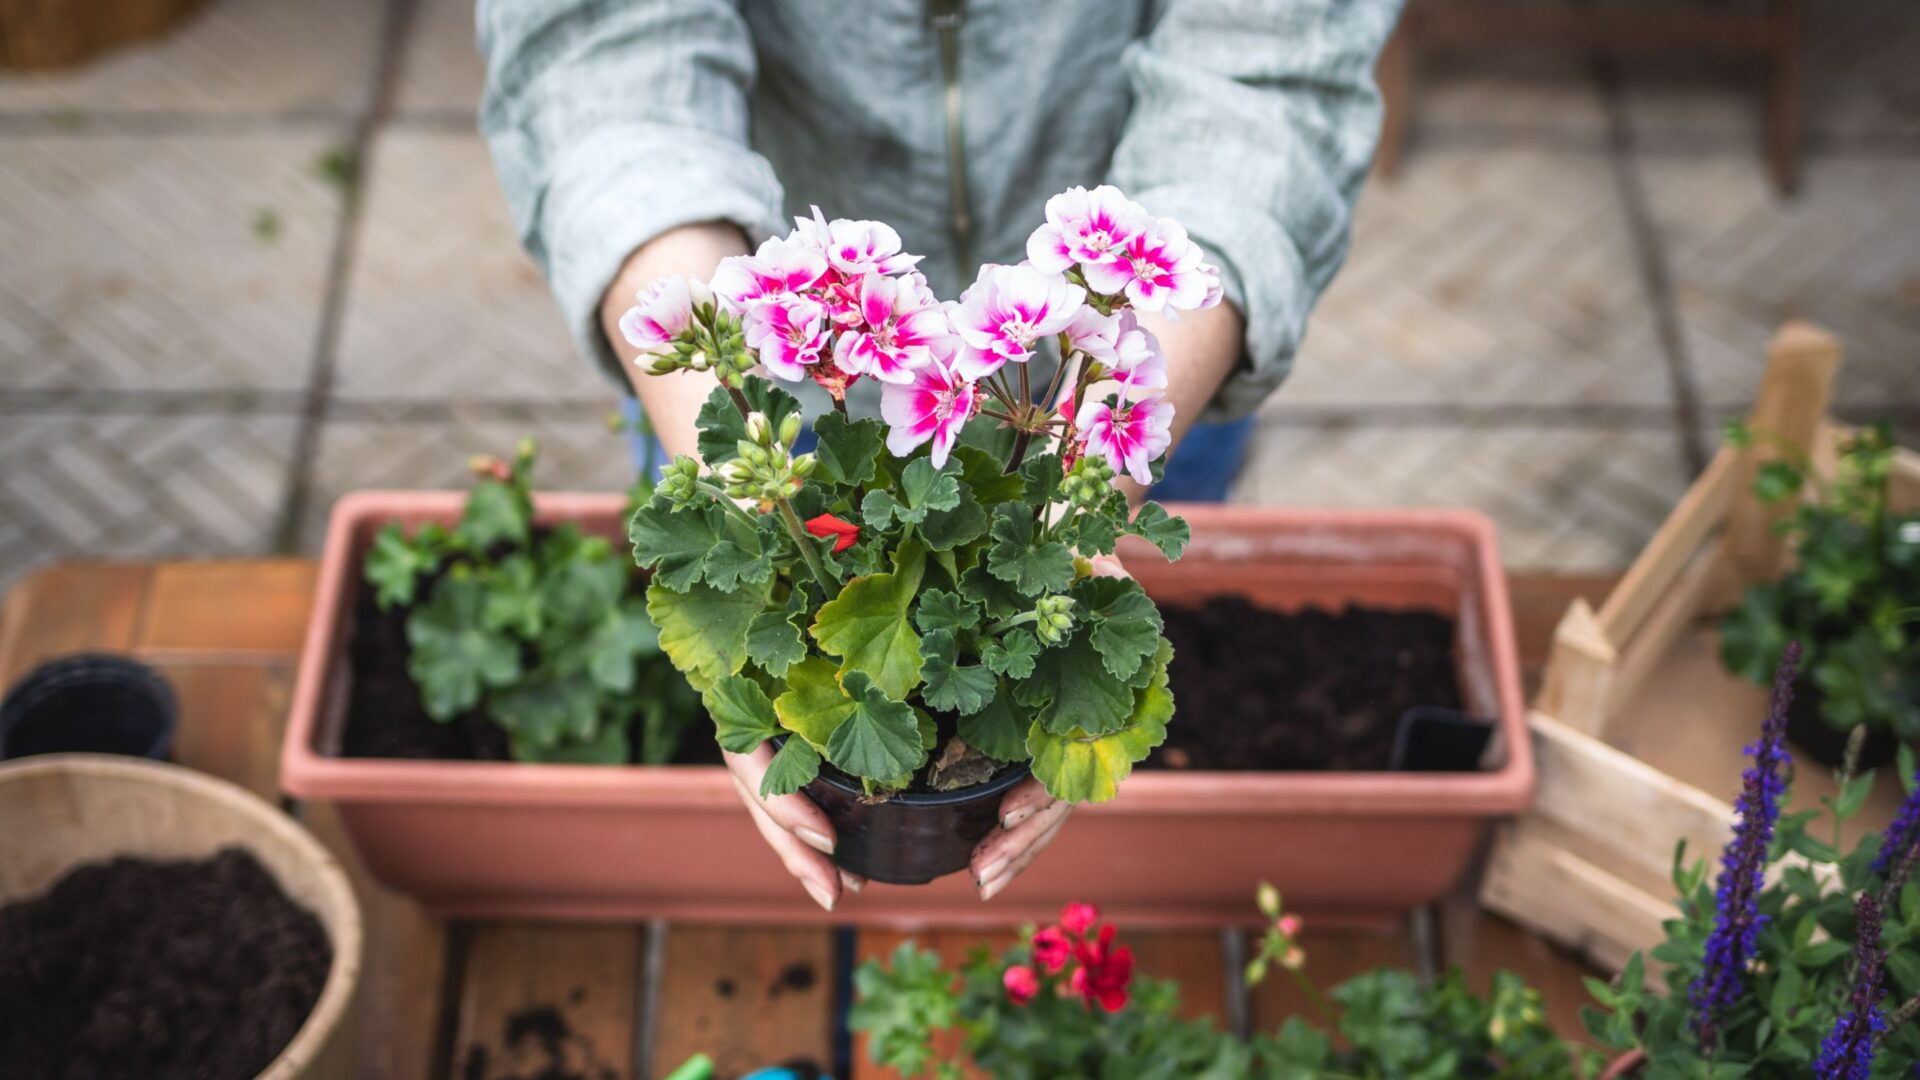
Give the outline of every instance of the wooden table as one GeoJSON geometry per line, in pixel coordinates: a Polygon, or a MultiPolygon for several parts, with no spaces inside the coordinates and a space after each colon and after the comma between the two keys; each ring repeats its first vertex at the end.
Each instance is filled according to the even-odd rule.
{"type": "MultiPolygon", "coordinates": [[[[769,1064],[804,1060],[837,1075],[873,1080],[891,1074],[867,1064],[841,1025],[853,963],[890,951],[902,935],[844,930],[675,924],[617,925],[442,922],[371,880],[360,866],[331,805],[285,803],[341,857],[355,878],[367,916],[366,964],[358,1013],[362,1076],[387,1080],[418,1077],[499,1080],[578,1075],[583,1080],[623,1080],[663,1075],[698,1050],[714,1055],[723,1078],[769,1064]]],[[[80,650],[126,651],[156,665],[176,687],[182,714],[174,758],[277,800],[277,753],[314,584],[315,564],[305,559],[134,564],[71,563],[50,567],[17,584],[0,607],[0,685],[7,685],[43,658],[80,650]]],[[[1395,934],[1307,933],[1311,973],[1325,986],[1378,964],[1460,964],[1483,990],[1495,969],[1515,970],[1543,990],[1561,1031],[1577,1035],[1584,966],[1462,898],[1395,934]]],[[[1302,1006],[1291,988],[1272,983],[1249,995],[1235,977],[1244,943],[1237,931],[1126,932],[1142,972],[1180,982],[1187,1012],[1267,1029],[1302,1006]]],[[[1526,667],[1538,668],[1554,622],[1574,595],[1604,596],[1607,579],[1528,578],[1515,581],[1515,607],[1526,667]]],[[[917,938],[956,961],[982,941],[1004,942],[1012,936],[937,930],[917,938]]]]}

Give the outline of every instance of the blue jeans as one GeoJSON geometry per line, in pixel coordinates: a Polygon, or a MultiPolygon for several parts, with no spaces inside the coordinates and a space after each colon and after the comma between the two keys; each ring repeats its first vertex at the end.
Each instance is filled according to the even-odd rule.
{"type": "MultiPolygon", "coordinates": [[[[1242,464],[1254,424],[1253,417],[1224,423],[1198,423],[1187,433],[1174,456],[1168,462],[1163,479],[1149,491],[1150,497],[1165,502],[1223,502],[1242,464]]],[[[650,435],[637,430],[641,414],[637,400],[628,397],[623,404],[624,415],[635,427],[627,434],[637,468],[645,468],[650,454],[656,480],[669,459],[663,447],[650,435]]],[[[811,451],[815,443],[811,429],[802,431],[794,449],[800,454],[811,451]]]]}

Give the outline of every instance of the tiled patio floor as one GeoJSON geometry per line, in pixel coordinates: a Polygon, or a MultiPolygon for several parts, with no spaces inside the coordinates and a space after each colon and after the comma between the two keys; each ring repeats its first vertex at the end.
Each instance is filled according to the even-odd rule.
{"type": "MultiPolygon", "coordinates": [[[[0,76],[0,588],[39,562],[80,555],[243,554],[312,547],[331,500],[349,487],[457,484],[465,457],[532,431],[550,447],[543,484],[612,489],[628,471],[623,448],[601,425],[616,396],[571,350],[539,276],[519,253],[471,112],[481,81],[468,0],[216,0],[174,39],[59,77],[0,76]],[[327,178],[326,157],[363,162],[358,185],[327,178]]],[[[1627,562],[1684,487],[1721,418],[1751,397],[1770,328],[1796,314],[1838,329],[1851,350],[1838,395],[1847,416],[1893,415],[1911,441],[1920,431],[1920,211],[1920,6],[1898,0],[1812,5],[1806,181],[1800,197],[1778,198],[1760,166],[1755,71],[1658,57],[1625,59],[1598,74],[1590,57],[1551,49],[1426,56],[1404,174],[1364,194],[1350,263],[1321,305],[1291,383],[1269,404],[1239,500],[1298,504],[1460,504],[1481,507],[1501,522],[1510,563],[1531,568],[1609,569],[1627,562]]]]}

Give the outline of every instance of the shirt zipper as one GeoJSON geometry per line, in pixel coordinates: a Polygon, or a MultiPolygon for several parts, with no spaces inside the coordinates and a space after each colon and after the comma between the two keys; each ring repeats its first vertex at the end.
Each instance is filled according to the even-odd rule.
{"type": "Polygon", "coordinates": [[[972,222],[969,206],[963,131],[963,98],[960,77],[960,31],[965,19],[965,0],[927,0],[929,23],[938,35],[944,90],[951,221],[956,261],[963,274],[971,264],[972,222]]]}

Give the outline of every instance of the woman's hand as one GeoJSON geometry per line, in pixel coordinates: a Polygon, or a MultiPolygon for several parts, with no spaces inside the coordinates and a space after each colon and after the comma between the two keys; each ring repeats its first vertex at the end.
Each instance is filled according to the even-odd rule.
{"type": "MultiPolygon", "coordinates": [[[[1000,805],[1000,825],[976,847],[971,860],[971,869],[982,900],[988,900],[1000,892],[1032,862],[1052,842],[1073,809],[1073,804],[1052,798],[1037,779],[1030,777],[1009,791],[1000,805]]],[[[1114,555],[1096,555],[1089,559],[1094,576],[1130,577],[1121,561],[1114,555]]]]}
{"type": "Polygon", "coordinates": [[[825,911],[833,911],[845,889],[858,893],[865,887],[866,879],[838,868],[830,858],[835,844],[835,830],[824,812],[806,796],[798,793],[760,798],[761,781],[775,751],[765,743],[748,755],[722,752],[739,796],[748,809],[763,838],[810,895],[825,911]]]}

